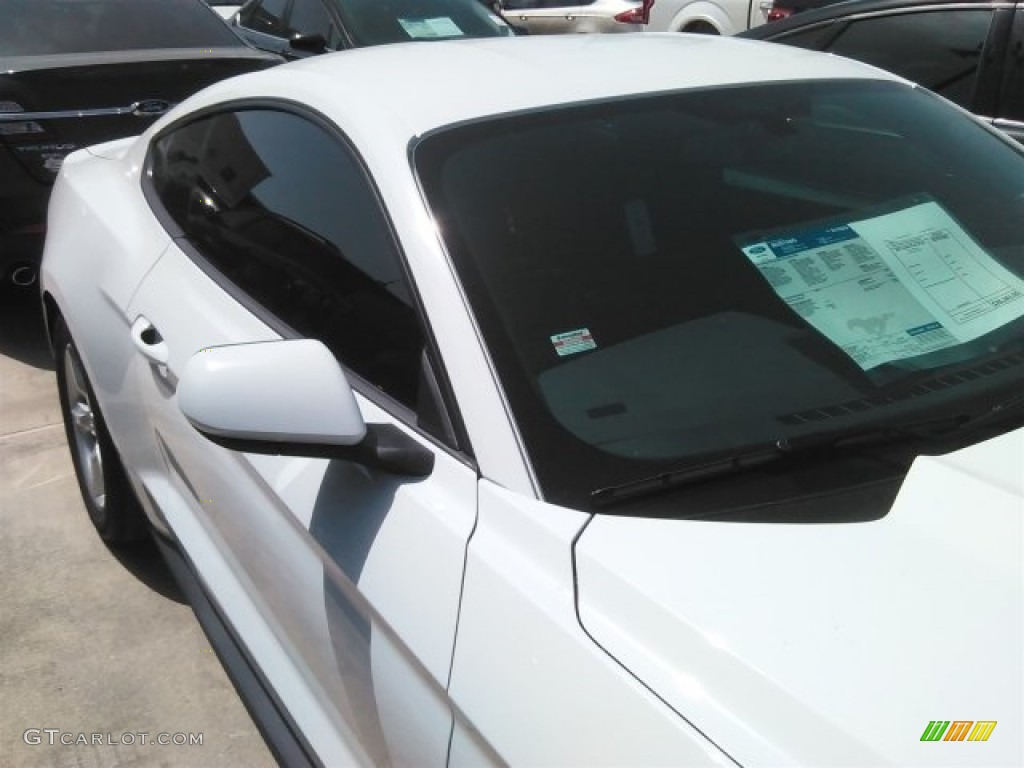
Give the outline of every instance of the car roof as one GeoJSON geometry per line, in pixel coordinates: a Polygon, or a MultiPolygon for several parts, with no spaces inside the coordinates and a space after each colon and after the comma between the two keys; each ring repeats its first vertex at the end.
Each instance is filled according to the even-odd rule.
{"type": "Polygon", "coordinates": [[[755,40],[771,40],[787,33],[820,23],[862,14],[907,9],[962,7],[967,8],[974,6],[982,7],[999,6],[1010,8],[1014,7],[1015,2],[1004,0],[844,0],[844,1],[808,10],[781,20],[758,26],[740,33],[737,37],[755,40]]]}
{"type": "Polygon", "coordinates": [[[899,78],[850,60],[794,48],[733,39],[691,35],[646,33],[630,35],[583,35],[488,39],[384,45],[318,56],[214,85],[189,104],[195,109],[221,101],[258,96],[288,99],[303,103],[332,119],[339,116],[368,130],[411,138],[440,127],[490,116],[558,105],[652,93],[773,81],[862,78],[895,80],[899,78]]]}

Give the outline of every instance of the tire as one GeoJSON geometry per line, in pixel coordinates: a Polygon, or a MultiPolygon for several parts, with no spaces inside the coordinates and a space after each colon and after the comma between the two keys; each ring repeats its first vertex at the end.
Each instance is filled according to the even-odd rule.
{"type": "Polygon", "coordinates": [[[703,21],[697,21],[687,26],[683,31],[686,33],[710,35],[718,35],[720,34],[717,28],[711,23],[703,21]]]}
{"type": "Polygon", "coordinates": [[[54,333],[57,379],[61,410],[68,444],[82,498],[91,520],[101,539],[109,544],[126,543],[144,538],[147,531],[146,519],[130,486],[118,453],[112,442],[93,390],[76,347],[63,320],[58,318],[54,333]]]}

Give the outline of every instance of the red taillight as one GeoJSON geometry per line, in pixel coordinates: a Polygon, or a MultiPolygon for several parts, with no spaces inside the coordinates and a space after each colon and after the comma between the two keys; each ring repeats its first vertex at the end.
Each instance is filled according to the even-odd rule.
{"type": "Polygon", "coordinates": [[[647,24],[649,21],[650,8],[654,5],[655,0],[644,0],[641,6],[618,14],[614,16],[615,21],[622,23],[635,24],[647,24]]]}
{"type": "Polygon", "coordinates": [[[778,21],[787,18],[793,14],[793,10],[788,8],[778,8],[773,5],[767,15],[767,22],[778,21]]]}
{"type": "Polygon", "coordinates": [[[614,20],[621,23],[636,24],[641,24],[645,23],[643,17],[642,9],[638,8],[622,12],[614,16],[614,20]]]}

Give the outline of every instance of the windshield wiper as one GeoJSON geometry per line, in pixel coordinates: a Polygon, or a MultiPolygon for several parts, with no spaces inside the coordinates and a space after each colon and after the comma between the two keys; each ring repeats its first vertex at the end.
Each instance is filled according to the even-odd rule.
{"type": "Polygon", "coordinates": [[[761,466],[817,450],[842,448],[899,441],[909,439],[926,439],[946,436],[962,429],[1005,417],[1024,406],[1024,394],[1019,394],[994,405],[977,414],[958,413],[953,415],[870,426],[862,429],[825,431],[792,438],[785,438],[748,445],[725,454],[721,452],[696,456],[682,464],[653,475],[593,490],[590,495],[594,505],[605,506],[724,476],[742,473],[761,466]]]}

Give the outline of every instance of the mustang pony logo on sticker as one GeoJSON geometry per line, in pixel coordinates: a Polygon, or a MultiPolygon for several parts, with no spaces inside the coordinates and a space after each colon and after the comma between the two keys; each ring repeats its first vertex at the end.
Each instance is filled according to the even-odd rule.
{"type": "Polygon", "coordinates": [[[559,357],[563,357],[594,349],[597,346],[589,329],[583,328],[563,333],[550,336],[550,338],[555,350],[559,357]]]}

